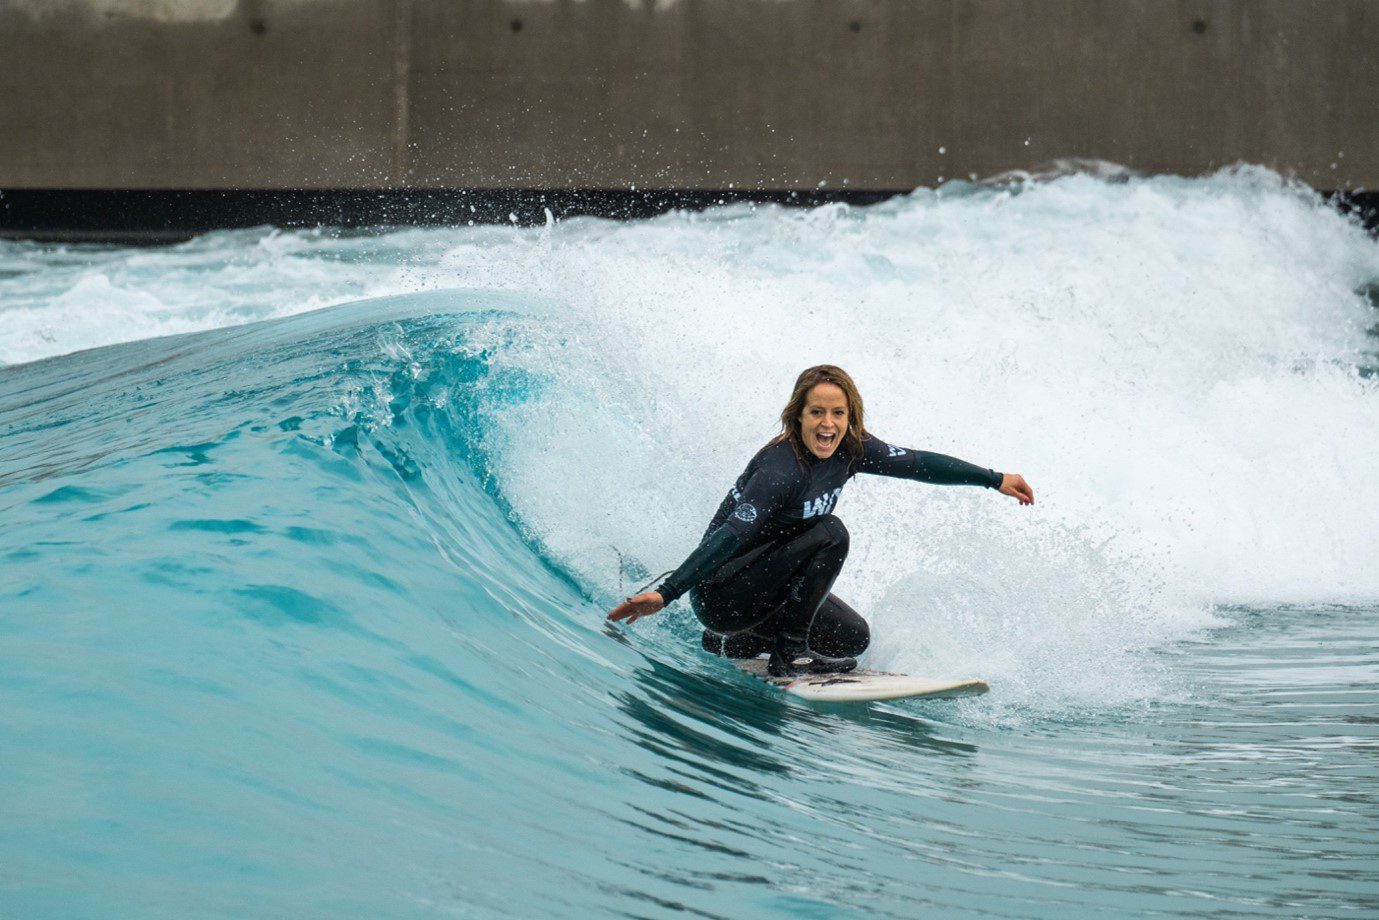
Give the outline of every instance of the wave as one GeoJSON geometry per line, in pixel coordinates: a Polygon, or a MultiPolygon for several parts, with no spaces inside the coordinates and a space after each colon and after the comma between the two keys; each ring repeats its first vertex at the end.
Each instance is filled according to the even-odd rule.
{"type": "MultiPolygon", "coordinates": [[[[198,903],[206,914],[243,914],[248,891],[277,915],[346,912],[510,911],[513,890],[534,910],[575,915],[635,902],[695,904],[701,877],[750,890],[785,841],[816,883],[841,887],[862,876],[894,895],[915,866],[889,851],[948,852],[953,841],[915,840],[907,818],[916,794],[938,801],[965,782],[978,739],[999,752],[1010,726],[1104,724],[1193,693],[1170,650],[1220,622],[1217,606],[1246,600],[1376,598],[1374,500],[1355,487],[1374,460],[1379,397],[1365,367],[1369,306],[1358,293],[1377,256],[1354,227],[1269,184],[1103,183],[1076,177],[1017,194],[916,195],[875,209],[732,209],[632,226],[590,222],[571,230],[444,239],[442,260],[407,283],[480,280],[490,287],[397,294],[250,324],[120,344],[0,369],[0,629],[7,713],[0,783],[10,801],[64,802],[62,809],[8,811],[0,841],[24,883],[6,902],[23,913],[157,913],[168,903],[198,903]],[[874,620],[873,667],[988,677],[995,691],[979,700],[830,714],[800,709],[696,649],[697,624],[684,608],[624,631],[603,626],[602,613],[617,596],[685,556],[730,480],[764,439],[795,371],[821,359],[844,363],[864,385],[872,429],[888,439],[1026,473],[1041,503],[1023,510],[989,492],[856,480],[842,497],[855,551],[837,590],[874,620]],[[695,868],[667,872],[655,846],[696,853],[695,868]],[[864,846],[874,854],[864,870],[817,858],[864,846]],[[1109,194],[1133,216],[1089,225],[1109,194]]],[[[754,905],[767,912],[827,906],[803,891],[754,905]]],[[[963,842],[974,865],[996,860],[976,837],[963,842]]],[[[934,886],[935,904],[954,909],[963,893],[934,886]]]]}

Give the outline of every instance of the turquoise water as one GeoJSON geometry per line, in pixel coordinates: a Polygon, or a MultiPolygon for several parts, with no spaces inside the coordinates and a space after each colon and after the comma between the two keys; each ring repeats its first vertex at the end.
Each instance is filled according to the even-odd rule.
{"type": "Polygon", "coordinates": [[[838,916],[1372,916],[1379,899],[1379,643],[1379,497],[1363,486],[1379,458],[1371,286],[1379,276],[1379,245],[1305,191],[1249,171],[1197,180],[1069,179],[1008,189],[950,187],[867,209],[728,209],[634,224],[576,221],[547,228],[220,234],[161,250],[0,244],[0,601],[0,917],[838,916]],[[829,357],[854,371],[878,434],[1026,474],[1041,502],[1028,512],[985,492],[858,480],[842,497],[854,551],[839,589],[874,621],[873,666],[991,681],[980,700],[822,708],[795,703],[697,651],[694,618],[683,608],[625,630],[602,622],[609,603],[686,554],[726,485],[762,440],[797,368],[829,357]]]}

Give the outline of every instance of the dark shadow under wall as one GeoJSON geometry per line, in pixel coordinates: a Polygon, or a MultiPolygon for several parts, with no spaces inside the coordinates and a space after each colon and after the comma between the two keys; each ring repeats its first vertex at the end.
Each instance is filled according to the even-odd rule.
{"type": "MultiPolygon", "coordinates": [[[[755,202],[807,207],[836,201],[861,206],[877,203],[906,192],[899,190],[641,190],[577,189],[273,190],[126,190],[0,189],[0,238],[55,242],[93,242],[152,245],[182,241],[209,231],[265,226],[284,228],[329,227],[352,229],[386,226],[453,226],[509,223],[527,227],[578,216],[632,219],[652,217],[673,210],[700,210],[729,203],[755,202]]],[[[1379,232],[1379,191],[1328,194],[1328,201],[1344,214],[1356,214],[1370,233],[1379,232]]]]}

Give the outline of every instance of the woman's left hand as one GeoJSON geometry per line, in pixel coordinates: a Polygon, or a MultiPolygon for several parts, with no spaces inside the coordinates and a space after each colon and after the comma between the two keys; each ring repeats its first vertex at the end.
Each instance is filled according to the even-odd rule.
{"type": "Polygon", "coordinates": [[[625,620],[629,625],[640,617],[653,614],[664,608],[665,602],[661,594],[655,591],[648,591],[626,600],[609,613],[607,619],[613,621],[625,620]]]}
{"type": "Polygon", "coordinates": [[[1032,505],[1034,501],[1033,491],[1020,474],[1004,473],[1002,482],[998,489],[1000,493],[1016,498],[1023,505],[1032,505]]]}

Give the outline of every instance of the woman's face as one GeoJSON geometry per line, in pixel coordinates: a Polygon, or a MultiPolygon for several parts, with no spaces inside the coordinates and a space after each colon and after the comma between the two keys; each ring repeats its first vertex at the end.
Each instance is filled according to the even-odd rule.
{"type": "Polygon", "coordinates": [[[824,382],[816,385],[808,392],[800,420],[802,438],[807,449],[820,459],[827,459],[836,451],[844,436],[849,422],[847,401],[843,390],[835,384],[824,382]]]}

